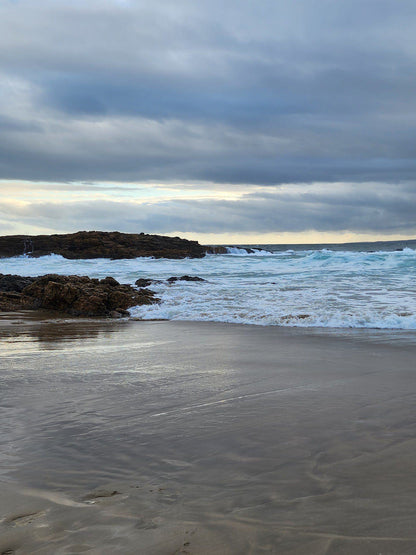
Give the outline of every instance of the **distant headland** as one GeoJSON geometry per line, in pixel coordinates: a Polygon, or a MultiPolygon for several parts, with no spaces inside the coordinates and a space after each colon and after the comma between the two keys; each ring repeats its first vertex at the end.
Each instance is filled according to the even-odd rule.
{"type": "Polygon", "coordinates": [[[202,246],[198,242],[175,237],[171,237],[141,233],[137,234],[130,233],[94,231],[80,231],[75,233],[67,234],[39,235],[34,236],[26,235],[0,236],[0,257],[9,257],[23,255],[37,257],[52,254],[60,255],[68,259],[88,259],[95,258],[128,259],[139,257],[170,258],[174,259],[191,258],[202,258],[208,253],[221,253],[226,252],[225,247],[218,247],[202,246]]]}

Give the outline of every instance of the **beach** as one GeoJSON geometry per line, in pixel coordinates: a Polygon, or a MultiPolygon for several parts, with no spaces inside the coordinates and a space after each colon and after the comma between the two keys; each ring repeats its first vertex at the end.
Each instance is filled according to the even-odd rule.
{"type": "Polygon", "coordinates": [[[416,96],[416,1],[267,1],[263,2],[107,0],[103,1],[7,0],[0,5],[0,555],[416,555],[416,96]]]}
{"type": "Polygon", "coordinates": [[[413,332],[370,330],[331,330],[202,322],[56,319],[23,313],[3,314],[0,319],[1,365],[1,493],[0,553],[9,554],[172,554],[176,553],[203,554],[278,553],[287,554],[403,554],[416,552],[414,463],[416,455],[414,427],[416,341],[413,332]]]}

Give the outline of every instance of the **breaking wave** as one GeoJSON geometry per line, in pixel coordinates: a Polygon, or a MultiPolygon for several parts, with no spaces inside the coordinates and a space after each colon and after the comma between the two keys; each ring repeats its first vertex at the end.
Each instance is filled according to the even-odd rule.
{"type": "Polygon", "coordinates": [[[141,258],[126,260],[93,259],[85,260],[68,260],[56,255],[33,258],[22,256],[0,260],[0,272],[32,276],[50,273],[86,275],[99,278],[110,275],[122,283],[134,284],[138,278],[152,278],[160,281],[150,285],[162,301],[157,305],[134,307],[130,312],[133,317],[148,319],[158,318],[177,320],[209,321],[264,325],[340,328],[380,328],[416,330],[416,250],[409,248],[398,250],[333,250],[329,248],[313,249],[274,249],[260,246],[249,250],[241,247],[228,247],[226,254],[208,255],[201,259],[176,260],[141,258]],[[201,276],[206,282],[167,281],[168,277],[185,275],[201,276]]]}

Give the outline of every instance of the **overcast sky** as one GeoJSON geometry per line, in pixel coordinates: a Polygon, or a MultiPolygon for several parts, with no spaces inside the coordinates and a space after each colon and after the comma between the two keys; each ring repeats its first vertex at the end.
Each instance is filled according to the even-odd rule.
{"type": "Polygon", "coordinates": [[[0,233],[45,233],[95,229],[174,234],[208,240],[277,241],[335,240],[362,238],[412,237],[416,235],[416,0],[269,0],[152,0],[2,0],[0,8],[0,233]]]}

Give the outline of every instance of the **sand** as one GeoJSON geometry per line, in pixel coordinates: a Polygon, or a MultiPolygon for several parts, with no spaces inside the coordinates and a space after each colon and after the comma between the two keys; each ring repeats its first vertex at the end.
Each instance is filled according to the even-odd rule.
{"type": "Polygon", "coordinates": [[[338,332],[209,323],[65,320],[37,319],[14,313],[0,319],[1,372],[0,501],[0,553],[7,554],[218,554],[416,554],[416,506],[415,371],[416,335],[385,332],[338,332]]]}

